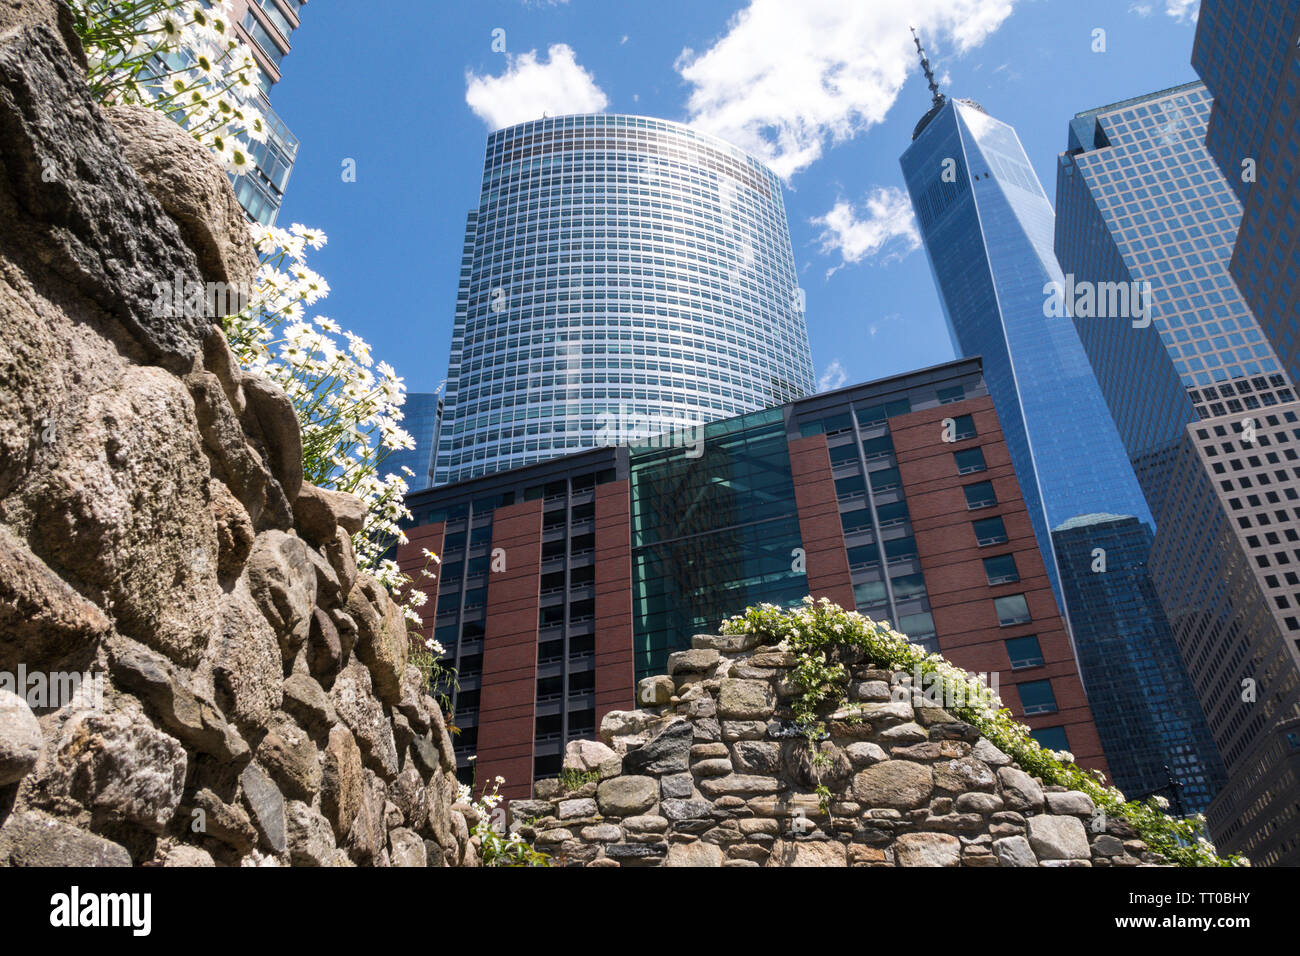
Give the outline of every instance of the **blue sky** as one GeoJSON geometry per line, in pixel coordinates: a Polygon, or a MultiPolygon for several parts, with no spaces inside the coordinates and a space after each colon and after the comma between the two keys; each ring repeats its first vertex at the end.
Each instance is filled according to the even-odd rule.
{"type": "Polygon", "coordinates": [[[476,205],[485,139],[491,127],[540,115],[603,109],[691,122],[759,154],[781,174],[817,372],[828,387],[851,384],[942,362],[953,356],[925,255],[916,240],[897,162],[930,99],[906,27],[917,26],[948,94],[976,99],[992,114],[1015,126],[1050,197],[1055,195],[1055,156],[1064,147],[1068,120],[1075,112],[1197,79],[1189,64],[1197,0],[705,0],[311,0],[272,102],[302,142],[279,225],[299,222],[325,230],[330,244],[308,260],[333,287],[319,310],[372,343],[375,356],[394,365],[412,391],[432,391],[445,376],[465,213],[476,205]],[[341,173],[345,160],[355,161],[356,182],[345,182],[341,173]],[[1104,52],[1095,52],[1097,30],[1104,30],[1104,52]]]}

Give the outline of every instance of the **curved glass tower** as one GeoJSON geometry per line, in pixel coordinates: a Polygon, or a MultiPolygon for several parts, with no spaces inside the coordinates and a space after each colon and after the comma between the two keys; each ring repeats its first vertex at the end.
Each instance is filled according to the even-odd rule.
{"type": "Polygon", "coordinates": [[[545,118],[494,132],[488,139],[479,206],[468,218],[434,483],[445,484],[600,445],[621,444],[787,402],[813,392],[814,376],[780,182],[763,164],[734,146],[676,123],[644,117],[598,114],[545,118]]]}

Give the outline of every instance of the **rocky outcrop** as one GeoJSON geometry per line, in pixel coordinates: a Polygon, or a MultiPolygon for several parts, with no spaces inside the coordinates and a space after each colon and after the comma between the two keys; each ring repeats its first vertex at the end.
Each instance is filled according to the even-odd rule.
{"type": "Polygon", "coordinates": [[[408,660],[404,618],[382,587],[357,569],[350,538],[365,515],[360,501],[305,484],[297,419],[286,395],[263,378],[239,372],[214,316],[159,307],[160,289],[250,281],[257,266],[248,230],[225,174],[207,153],[174,124],[139,108],[100,109],[87,92],[81,53],[60,0],[0,0],[0,502],[0,689],[0,751],[0,865],[466,865],[476,858],[457,799],[451,743],[439,709],[408,660]]]}
{"type": "Polygon", "coordinates": [[[1085,793],[1041,785],[976,730],[945,711],[902,673],[852,664],[848,701],[825,717],[826,732],[813,757],[809,742],[792,721],[792,654],[754,645],[748,637],[695,636],[692,649],[669,656],[669,674],[647,678],[637,687],[641,710],[610,712],[602,721],[599,741],[573,741],[566,750],[565,775],[535,785],[535,799],[510,804],[510,827],[561,864],[596,866],[1045,866],[1134,866],[1163,864],[1122,820],[1103,818],[1085,793]]]}

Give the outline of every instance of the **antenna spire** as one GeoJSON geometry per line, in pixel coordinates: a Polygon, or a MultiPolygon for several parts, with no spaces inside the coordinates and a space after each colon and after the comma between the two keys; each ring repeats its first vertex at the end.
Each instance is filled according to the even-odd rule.
{"type": "Polygon", "coordinates": [[[917,50],[920,57],[923,70],[928,82],[929,88],[932,94],[932,102],[935,107],[941,107],[946,101],[936,81],[932,67],[916,32],[914,28],[910,28],[912,33],[917,50]]]}

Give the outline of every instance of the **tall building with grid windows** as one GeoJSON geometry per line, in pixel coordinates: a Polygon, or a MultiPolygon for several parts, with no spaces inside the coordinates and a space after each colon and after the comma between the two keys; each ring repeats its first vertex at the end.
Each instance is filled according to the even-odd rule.
{"type": "Polygon", "coordinates": [[[1070,123],[1068,151],[1059,158],[1055,248],[1064,270],[1089,283],[1150,283],[1153,295],[1150,322],[1074,316],[1077,329],[1157,521],[1151,564],[1155,583],[1230,779],[1206,815],[1220,845],[1262,864],[1300,864],[1300,579],[1300,406],[1290,380],[1228,270],[1242,215],[1240,200],[1204,144],[1212,100],[1202,83],[1194,83],[1079,114],[1070,123]]]}
{"type": "Polygon", "coordinates": [[[813,392],[814,376],[780,182],[762,163],[723,141],[672,122],[642,117],[599,114],[544,118],[494,132],[488,138],[479,205],[468,217],[434,484],[446,484],[590,448],[618,444],[787,402],[813,392]]]}
{"type": "MultiPolygon", "coordinates": [[[[308,0],[232,0],[231,6],[237,34],[249,48],[257,64],[255,105],[267,118],[268,134],[266,142],[249,144],[255,167],[250,173],[231,176],[238,201],[251,219],[264,224],[273,224],[280,209],[299,147],[299,142],[270,104],[271,89],[281,78],[282,62],[289,52],[292,34],[300,24],[300,15],[308,0]]],[[[211,7],[211,0],[203,0],[205,6],[211,7]]]]}
{"type": "Polygon", "coordinates": [[[1192,63],[1215,98],[1205,142],[1243,204],[1242,222],[1231,262],[1231,273],[1292,381],[1300,381],[1300,194],[1295,185],[1300,163],[1300,0],[1202,0],[1192,63]]]}
{"type": "Polygon", "coordinates": [[[1195,705],[1159,714],[1149,701],[1193,696],[1174,647],[1155,644],[1168,628],[1144,564],[1098,571],[1093,552],[1113,545],[1113,536],[1080,517],[1118,512],[1145,528],[1151,517],[1080,340],[1068,317],[1047,315],[1048,284],[1066,284],[1052,248],[1054,213],[1014,129],[969,100],[954,100],[941,93],[922,54],[933,97],[931,110],[920,121],[901,164],[956,353],[980,358],[1043,556],[1069,624],[1080,669],[1096,719],[1114,780],[1125,792],[1151,793],[1166,781],[1165,765],[1202,798],[1221,781],[1217,758],[1195,705]],[[1141,688],[1108,661],[1118,641],[1127,660],[1173,650],[1159,689],[1141,688]],[[1100,588],[1149,626],[1112,629],[1113,618],[1072,607],[1073,598],[1097,594],[1100,588]],[[1058,545],[1053,529],[1071,527],[1068,541],[1058,545]],[[1086,539],[1096,531],[1100,540],[1088,545],[1086,539]]]}
{"type": "Polygon", "coordinates": [[[401,426],[413,437],[415,448],[392,451],[381,461],[381,472],[401,475],[408,485],[409,492],[416,492],[430,487],[432,483],[434,451],[437,445],[443,406],[442,394],[436,393],[408,393],[403,408],[404,417],[401,426]],[[412,474],[406,474],[404,470],[409,470],[412,474]]]}

